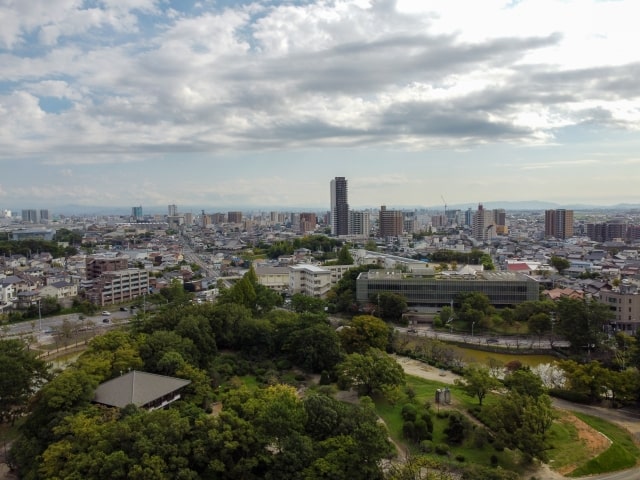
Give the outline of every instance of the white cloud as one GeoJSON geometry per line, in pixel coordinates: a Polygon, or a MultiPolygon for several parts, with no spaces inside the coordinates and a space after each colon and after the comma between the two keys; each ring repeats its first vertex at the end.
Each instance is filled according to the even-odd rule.
{"type": "MultiPolygon", "coordinates": [[[[402,0],[343,0],[294,3],[262,2],[220,10],[211,2],[201,2],[190,11],[172,11],[170,3],[158,0],[107,0],[87,6],[82,0],[13,0],[0,7],[0,121],[0,162],[20,158],[46,165],[96,165],[146,163],[150,168],[165,155],[182,155],[186,162],[199,156],[270,152],[273,156],[304,149],[333,151],[364,150],[387,157],[390,171],[396,158],[407,158],[416,152],[445,152],[467,161],[486,146],[577,148],[570,135],[583,139],[599,131],[636,132],[640,123],[640,88],[635,80],[640,72],[640,54],[631,46],[640,43],[640,32],[635,26],[635,1],[604,2],[581,0],[504,0],[431,2],[402,0]],[[40,108],[42,96],[66,101],[61,111],[40,108]]],[[[271,201],[274,183],[284,196],[290,193],[271,175],[263,183],[255,178],[216,189],[227,197],[271,201]]],[[[365,174],[358,185],[379,182],[387,188],[402,184],[420,188],[421,183],[406,173],[365,174]]],[[[563,164],[551,161],[524,161],[520,168],[552,171],[563,164]]],[[[158,200],[163,195],[150,187],[141,192],[158,200]]],[[[591,157],[579,151],[568,162],[591,157]]]]}

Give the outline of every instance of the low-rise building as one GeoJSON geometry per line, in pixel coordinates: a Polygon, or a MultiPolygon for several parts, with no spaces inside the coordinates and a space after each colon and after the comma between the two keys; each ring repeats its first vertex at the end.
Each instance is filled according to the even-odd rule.
{"type": "Polygon", "coordinates": [[[255,272],[258,279],[258,283],[279,292],[287,290],[289,287],[290,268],[286,267],[272,266],[259,266],[255,268],[255,272]]]}
{"type": "Polygon", "coordinates": [[[420,307],[439,308],[448,304],[460,294],[477,292],[485,294],[494,306],[512,306],[527,301],[534,301],[538,299],[539,293],[538,283],[530,277],[522,274],[506,272],[481,271],[473,273],[457,274],[436,274],[433,269],[424,269],[419,272],[404,272],[397,270],[372,270],[361,273],[356,281],[356,300],[362,304],[369,302],[372,297],[381,292],[390,292],[405,296],[409,307],[420,307]]]}
{"type": "Polygon", "coordinates": [[[323,298],[327,294],[331,287],[331,272],[324,268],[309,264],[300,264],[289,267],[290,271],[289,278],[289,292],[292,294],[301,293],[308,296],[318,297],[323,298]]]}
{"type": "Polygon", "coordinates": [[[599,292],[598,300],[602,303],[609,306],[610,310],[614,313],[615,318],[609,323],[613,331],[621,331],[633,335],[640,327],[640,293],[637,285],[627,281],[623,281],[619,288],[611,290],[604,289],[599,292]]]}

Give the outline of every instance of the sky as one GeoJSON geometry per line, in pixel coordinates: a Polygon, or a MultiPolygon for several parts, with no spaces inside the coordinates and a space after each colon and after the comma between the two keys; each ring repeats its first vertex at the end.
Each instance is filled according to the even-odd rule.
{"type": "Polygon", "coordinates": [[[530,200],[605,205],[640,202],[640,53],[639,4],[637,0],[256,0],[0,0],[0,208],[61,208],[65,206],[195,205],[221,209],[238,206],[330,208],[329,182],[335,176],[347,177],[352,208],[385,205],[389,207],[530,200]]]}

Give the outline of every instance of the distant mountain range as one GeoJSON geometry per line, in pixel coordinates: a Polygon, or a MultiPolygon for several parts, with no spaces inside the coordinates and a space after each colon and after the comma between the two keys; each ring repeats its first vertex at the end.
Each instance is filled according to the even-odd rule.
{"type": "MultiPolygon", "coordinates": [[[[496,201],[482,202],[485,209],[504,209],[508,211],[538,211],[550,209],[564,208],[579,211],[617,211],[640,210],[640,203],[623,203],[614,205],[576,204],[562,204],[550,202],[532,200],[530,201],[496,201]]],[[[329,210],[329,206],[308,206],[304,207],[278,206],[252,206],[246,205],[226,206],[196,206],[178,205],[178,212],[183,213],[190,212],[197,215],[203,210],[208,213],[235,211],[252,212],[278,211],[297,212],[305,211],[320,212],[329,210]]],[[[131,207],[111,206],[64,205],[50,208],[52,214],[75,215],[131,215],[131,207]]],[[[430,210],[436,212],[444,210],[444,204],[427,206],[423,205],[386,205],[389,209],[430,210]]],[[[157,206],[143,206],[143,214],[167,214],[167,205],[157,206]]],[[[479,203],[464,203],[447,205],[447,210],[460,209],[458,210],[477,209],[479,203]]],[[[374,206],[351,206],[355,209],[378,209],[379,205],[374,206]]],[[[14,210],[15,215],[20,210],[14,210]]]]}

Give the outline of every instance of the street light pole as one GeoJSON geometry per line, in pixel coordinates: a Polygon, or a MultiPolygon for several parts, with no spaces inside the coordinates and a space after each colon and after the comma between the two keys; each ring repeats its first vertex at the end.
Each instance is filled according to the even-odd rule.
{"type": "Polygon", "coordinates": [[[474,322],[476,321],[472,322],[472,330],[471,328],[472,338],[474,335],[474,326],[476,322],[474,322]]]}

